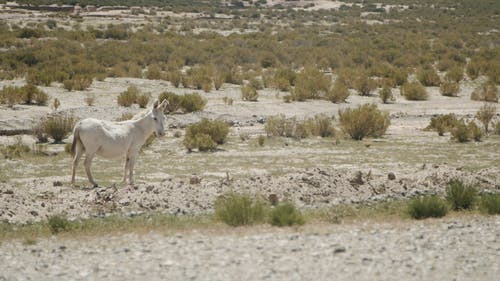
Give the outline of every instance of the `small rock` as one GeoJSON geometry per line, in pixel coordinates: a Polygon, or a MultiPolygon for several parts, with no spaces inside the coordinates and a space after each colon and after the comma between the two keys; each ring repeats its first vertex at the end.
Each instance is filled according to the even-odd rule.
{"type": "Polygon", "coordinates": [[[6,190],[2,193],[7,194],[14,194],[14,191],[12,190],[6,190]]]}
{"type": "Polygon", "coordinates": [[[279,200],[277,194],[270,194],[268,197],[268,199],[273,206],[277,205],[277,204],[279,200]]]}
{"type": "Polygon", "coordinates": [[[34,211],[30,211],[30,214],[33,216],[38,216],[39,215],[38,212],[37,212],[33,210],[34,211]]]}
{"type": "Polygon", "coordinates": [[[391,171],[388,175],[388,179],[391,180],[395,180],[396,178],[395,174],[392,172],[391,171]]]}
{"type": "Polygon", "coordinates": [[[190,179],[189,183],[192,184],[197,184],[201,183],[201,178],[200,178],[196,175],[192,175],[190,178],[190,179]]]}
{"type": "Polygon", "coordinates": [[[346,248],[343,246],[336,246],[334,250],[334,254],[346,252],[346,248]]]}

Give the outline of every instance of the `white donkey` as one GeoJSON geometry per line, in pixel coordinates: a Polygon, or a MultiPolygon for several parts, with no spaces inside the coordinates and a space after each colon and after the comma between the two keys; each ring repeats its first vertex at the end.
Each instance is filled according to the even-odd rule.
{"type": "Polygon", "coordinates": [[[74,187],[75,183],[75,174],[78,163],[83,153],[87,153],[84,163],[85,170],[89,181],[94,187],[98,186],[94,180],[90,170],[91,162],[96,154],[105,158],[116,158],[125,155],[126,157],[124,168],[123,182],[126,182],[127,174],[129,170],[129,184],[134,185],[133,173],[134,165],[139,152],[142,146],[150,135],[155,132],[156,136],[160,137],[164,135],[164,110],[169,101],[165,100],[159,105],[159,101],[155,101],[153,109],[137,120],[131,120],[119,122],[114,122],[89,118],[80,121],[75,125],[74,132],[74,136],[71,150],[73,159],[72,166],[72,178],[71,182],[74,187]]]}

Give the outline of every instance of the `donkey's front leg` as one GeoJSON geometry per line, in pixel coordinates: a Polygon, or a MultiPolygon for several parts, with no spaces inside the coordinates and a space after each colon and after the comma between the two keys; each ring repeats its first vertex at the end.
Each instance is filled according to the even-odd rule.
{"type": "Polygon", "coordinates": [[[129,159],[129,183],[132,187],[134,184],[134,173],[133,171],[137,156],[138,152],[134,152],[136,153],[131,153],[129,159]]]}
{"type": "Polygon", "coordinates": [[[129,169],[130,165],[130,158],[128,154],[126,156],[124,167],[124,171],[122,183],[124,183],[122,184],[126,183],[127,175],[127,173],[129,169]]]}

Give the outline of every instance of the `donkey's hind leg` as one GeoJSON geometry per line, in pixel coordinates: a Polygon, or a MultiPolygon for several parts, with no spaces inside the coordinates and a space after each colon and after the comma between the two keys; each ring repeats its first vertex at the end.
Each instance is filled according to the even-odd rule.
{"type": "Polygon", "coordinates": [[[130,165],[130,158],[128,154],[127,154],[125,158],[124,170],[122,183],[125,184],[127,180],[127,176],[130,165]]]}
{"type": "Polygon", "coordinates": [[[84,163],[86,173],[89,181],[93,187],[98,187],[98,184],[95,182],[91,173],[90,166],[91,168],[91,162],[93,158],[95,155],[94,153],[90,154],[87,150],[86,157],[84,163]]]}
{"type": "Polygon", "coordinates": [[[80,159],[83,154],[84,150],[81,144],[79,143],[77,144],[76,145],[74,155],[72,162],[72,174],[71,183],[72,187],[75,187],[75,182],[76,170],[80,159]]]}

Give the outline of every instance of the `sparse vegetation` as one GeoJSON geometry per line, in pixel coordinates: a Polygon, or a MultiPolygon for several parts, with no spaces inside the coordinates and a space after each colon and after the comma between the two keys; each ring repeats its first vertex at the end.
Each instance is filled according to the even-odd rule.
{"type": "Polygon", "coordinates": [[[408,100],[413,100],[417,101],[422,100],[427,100],[428,98],[428,94],[426,90],[423,85],[419,82],[407,82],[401,86],[401,94],[408,100]]]}
{"type": "Polygon", "coordinates": [[[477,88],[472,92],[471,97],[472,100],[490,102],[498,102],[498,91],[497,87],[494,83],[488,82],[486,82],[477,88]]]}
{"type": "Polygon", "coordinates": [[[9,159],[18,158],[29,152],[30,152],[30,148],[28,145],[24,144],[21,137],[17,135],[15,142],[15,143],[8,145],[4,146],[0,146],[0,152],[3,156],[4,158],[9,159]]]}
{"type": "Polygon", "coordinates": [[[350,94],[348,89],[339,78],[334,83],[333,87],[326,93],[326,99],[334,103],[338,103],[345,102],[347,98],[348,98],[350,94]]]}
{"type": "Polygon", "coordinates": [[[441,82],[439,77],[435,69],[431,68],[424,68],[417,71],[417,78],[423,86],[439,86],[441,82]]]}
{"type": "Polygon", "coordinates": [[[460,89],[458,83],[453,81],[444,81],[440,86],[440,91],[443,96],[455,97],[457,96],[460,89]]]}
{"type": "Polygon", "coordinates": [[[197,149],[200,151],[207,151],[215,149],[217,145],[223,144],[226,140],[227,135],[229,131],[229,127],[227,123],[219,120],[211,121],[204,118],[199,122],[191,125],[187,127],[183,143],[188,150],[197,149]]]}
{"type": "Polygon", "coordinates": [[[385,85],[386,86],[383,86],[379,93],[380,99],[381,99],[383,103],[387,103],[390,101],[394,101],[395,99],[393,95],[392,90],[389,86],[385,85]]]}
{"type": "Polygon", "coordinates": [[[443,136],[445,132],[449,132],[454,128],[458,121],[455,115],[451,113],[450,114],[442,115],[435,116],[431,118],[430,124],[425,128],[428,130],[433,130],[437,131],[439,136],[443,136]]]}
{"type": "Polygon", "coordinates": [[[483,125],[486,133],[487,135],[489,132],[489,125],[492,120],[495,116],[496,112],[496,106],[487,104],[484,104],[477,112],[475,116],[483,125]]]}
{"type": "Polygon", "coordinates": [[[448,211],[448,207],[445,201],[437,196],[433,195],[428,195],[412,199],[408,206],[408,213],[412,218],[417,219],[423,219],[432,217],[437,218],[442,217],[446,215],[448,211]]]}
{"type": "Polygon", "coordinates": [[[270,215],[270,224],[276,226],[283,226],[302,225],[305,223],[305,219],[301,212],[297,209],[293,203],[289,202],[285,202],[279,204],[271,210],[270,215]]]}
{"type": "Polygon", "coordinates": [[[500,196],[499,192],[494,194],[485,194],[481,196],[479,203],[480,210],[485,213],[492,215],[496,215],[500,214],[500,196]]]}
{"type": "Polygon", "coordinates": [[[267,207],[262,199],[252,197],[251,195],[245,194],[239,194],[232,192],[220,196],[215,203],[215,214],[218,219],[231,226],[237,226],[248,225],[262,222],[266,219],[267,207]]]}
{"type": "Polygon", "coordinates": [[[48,218],[48,225],[52,234],[58,234],[64,232],[70,231],[71,229],[71,222],[66,219],[65,217],[56,215],[57,216],[52,216],[48,218]]]}
{"type": "Polygon", "coordinates": [[[379,137],[383,135],[389,126],[390,124],[389,114],[380,111],[375,104],[364,104],[366,105],[361,105],[354,109],[348,108],[344,110],[339,110],[339,120],[342,130],[355,140],[361,140],[365,137],[379,137]]]}
{"type": "Polygon", "coordinates": [[[246,101],[250,101],[254,102],[258,100],[258,95],[259,97],[257,90],[253,86],[249,84],[250,85],[244,85],[241,89],[241,96],[242,100],[246,101]]]}
{"type": "Polygon", "coordinates": [[[120,106],[129,107],[133,104],[136,103],[137,99],[140,94],[140,91],[136,86],[132,85],[127,88],[127,90],[119,94],[118,99],[117,97],[117,102],[120,106]]]}
{"type": "Polygon", "coordinates": [[[55,143],[59,143],[70,134],[76,122],[76,118],[71,115],[62,115],[57,114],[53,115],[50,115],[46,117],[41,119],[39,123],[35,127],[35,132],[37,132],[37,138],[39,139],[40,132],[44,132],[40,135],[44,135],[53,139],[55,143]]]}
{"type": "Polygon", "coordinates": [[[89,106],[93,106],[95,103],[96,98],[94,94],[93,93],[89,93],[89,95],[88,93],[84,99],[85,103],[89,106]]]}
{"type": "Polygon", "coordinates": [[[450,204],[452,210],[465,210],[472,209],[474,203],[476,199],[477,194],[477,190],[472,186],[467,186],[460,180],[455,179],[449,182],[446,189],[446,199],[450,204]]]}

